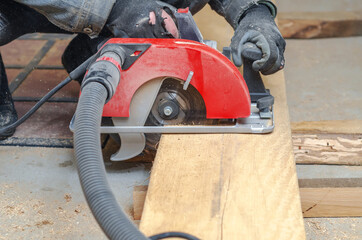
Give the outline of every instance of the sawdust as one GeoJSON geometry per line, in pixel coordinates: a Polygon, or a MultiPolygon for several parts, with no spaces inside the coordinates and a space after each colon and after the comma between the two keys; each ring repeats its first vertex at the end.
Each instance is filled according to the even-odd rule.
{"type": "Polygon", "coordinates": [[[65,194],[64,199],[67,201],[65,202],[69,202],[73,199],[72,198],[70,194],[65,194]]]}
{"type": "Polygon", "coordinates": [[[307,223],[309,227],[310,228],[316,230],[320,233],[324,233],[328,230],[325,229],[325,227],[321,226],[319,222],[311,221],[307,222],[307,223]]]}
{"type": "Polygon", "coordinates": [[[307,240],[316,240],[314,239],[323,240],[362,240],[362,218],[305,218],[305,224],[307,236],[307,240]]]}
{"type": "Polygon", "coordinates": [[[22,206],[15,206],[7,205],[9,206],[5,206],[5,208],[6,214],[10,215],[15,214],[24,214],[24,208],[23,210],[22,206]]]}
{"type": "Polygon", "coordinates": [[[79,209],[75,209],[74,212],[79,213],[81,213],[81,210],[79,209]]]}
{"type": "Polygon", "coordinates": [[[98,226],[85,202],[80,204],[75,202],[70,194],[65,194],[63,199],[43,202],[44,197],[40,194],[32,194],[27,188],[22,188],[22,184],[0,184],[0,239],[40,239],[44,238],[49,239],[85,239],[85,236],[93,236],[93,239],[106,239],[98,226]]]}
{"type": "MultiPolygon", "coordinates": [[[[0,179],[0,193],[0,240],[5,239],[95,239],[106,239],[102,231],[95,220],[87,204],[81,191],[76,173],[75,165],[69,166],[73,156],[70,150],[65,150],[66,154],[58,154],[60,150],[56,149],[33,148],[31,151],[26,148],[10,147],[3,147],[1,150],[1,155],[6,157],[1,158],[0,179]],[[54,168],[60,174],[66,172],[66,177],[60,177],[59,179],[53,180],[52,176],[54,168]]],[[[133,208],[128,204],[125,208],[126,213],[130,216],[133,208]]],[[[113,166],[112,170],[124,170],[120,167],[119,169],[113,166]]]]}
{"type": "Polygon", "coordinates": [[[40,222],[38,222],[34,225],[39,228],[45,225],[50,225],[54,224],[50,221],[48,220],[44,220],[40,222]]]}

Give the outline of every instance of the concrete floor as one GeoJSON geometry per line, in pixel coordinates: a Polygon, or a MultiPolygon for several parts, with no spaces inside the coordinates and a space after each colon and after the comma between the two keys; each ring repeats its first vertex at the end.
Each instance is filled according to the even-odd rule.
{"type": "Polygon", "coordinates": [[[362,218],[307,218],[304,220],[305,224],[306,232],[307,236],[307,240],[362,240],[362,218]]]}
{"type": "Polygon", "coordinates": [[[343,120],[362,119],[362,78],[361,73],[362,37],[351,37],[349,38],[317,39],[315,40],[287,40],[287,48],[285,56],[286,60],[285,74],[287,90],[287,94],[289,110],[292,122],[303,121],[336,120],[343,120]]]}
{"type": "MultiPolygon", "coordinates": [[[[74,157],[72,149],[13,147],[0,147],[0,154],[0,239],[106,239],[93,217],[87,205],[81,189],[77,173],[73,163],[74,157]]],[[[120,204],[128,214],[132,216],[132,197],[133,187],[139,185],[148,185],[150,165],[132,163],[122,164],[106,162],[109,182],[120,204]]]]}

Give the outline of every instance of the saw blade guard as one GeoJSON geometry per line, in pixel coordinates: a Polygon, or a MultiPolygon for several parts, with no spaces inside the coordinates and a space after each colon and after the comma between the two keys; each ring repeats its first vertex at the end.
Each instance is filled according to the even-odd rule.
{"type": "Polygon", "coordinates": [[[211,119],[227,119],[244,118],[250,116],[250,95],[246,84],[240,72],[232,63],[229,59],[216,50],[204,44],[189,40],[171,39],[110,39],[105,45],[115,44],[128,50],[127,54],[126,67],[122,68],[121,81],[118,86],[114,97],[105,105],[103,115],[105,117],[129,117],[130,113],[130,103],[136,91],[147,82],[153,79],[169,77],[168,78],[178,79],[184,82],[184,87],[186,90],[190,84],[199,92],[205,102],[206,112],[206,118],[211,119]]]}

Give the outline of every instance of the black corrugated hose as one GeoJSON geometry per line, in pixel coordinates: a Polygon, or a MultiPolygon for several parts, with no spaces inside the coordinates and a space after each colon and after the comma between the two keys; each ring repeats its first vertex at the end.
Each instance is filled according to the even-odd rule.
{"type": "Polygon", "coordinates": [[[90,208],[99,224],[106,234],[110,239],[137,240],[147,239],[128,218],[119,206],[116,199],[113,194],[108,183],[101,150],[100,129],[103,107],[105,103],[108,93],[104,85],[97,82],[91,82],[84,87],[79,101],[76,113],[74,138],[78,172],[82,187],[90,208]]]}
{"type": "MultiPolygon", "coordinates": [[[[104,104],[112,97],[119,82],[120,77],[120,73],[114,62],[104,61],[100,60],[91,65],[85,78],[82,83],[82,93],[80,97],[75,115],[74,142],[75,152],[78,172],[83,191],[89,206],[95,218],[107,237],[113,240],[149,240],[146,236],[137,229],[120,207],[115,197],[112,192],[107,179],[101,147],[100,130],[101,123],[104,104]]],[[[115,59],[121,64],[125,57],[124,53],[117,47],[108,46],[104,48],[102,56],[115,59]]],[[[164,233],[152,237],[149,239],[160,239],[172,237],[182,237],[188,239],[197,239],[188,234],[178,233],[164,233]]]]}
{"type": "Polygon", "coordinates": [[[104,47],[97,61],[90,65],[88,72],[82,83],[81,89],[82,93],[79,99],[77,109],[75,114],[74,141],[77,168],[82,188],[89,206],[96,220],[108,238],[119,240],[148,240],[128,218],[118,204],[116,199],[112,192],[107,179],[101,148],[100,129],[103,109],[104,105],[113,95],[120,79],[120,72],[115,62],[121,66],[125,58],[125,54],[122,49],[116,46],[109,45],[104,47]],[[114,62],[103,59],[111,58],[114,62]]]}
{"type": "Polygon", "coordinates": [[[107,236],[113,240],[143,240],[150,239],[152,240],[176,237],[193,240],[199,239],[191,235],[177,232],[173,232],[160,234],[148,238],[141,233],[122,210],[119,206],[111,190],[107,180],[101,148],[100,127],[102,117],[103,107],[107,98],[107,90],[101,83],[95,82],[91,82],[82,88],[82,93],[78,105],[76,113],[74,138],[77,163],[77,167],[81,184],[88,203],[91,210],[99,224],[107,236]]]}

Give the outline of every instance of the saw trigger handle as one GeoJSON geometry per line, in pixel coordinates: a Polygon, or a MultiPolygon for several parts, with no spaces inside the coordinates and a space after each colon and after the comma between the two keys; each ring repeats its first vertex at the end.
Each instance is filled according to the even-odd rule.
{"type": "Polygon", "coordinates": [[[252,67],[253,62],[262,58],[262,51],[254,44],[249,42],[245,43],[243,49],[241,53],[243,65],[243,73],[244,79],[249,89],[251,100],[252,103],[256,103],[258,108],[259,108],[260,112],[268,112],[270,107],[274,104],[274,97],[270,94],[269,90],[265,89],[265,87],[259,71],[255,71],[252,67]]]}
{"type": "Polygon", "coordinates": [[[253,62],[262,58],[262,53],[260,49],[254,44],[249,42],[245,44],[244,45],[242,52],[241,51],[243,66],[243,75],[249,89],[250,94],[251,93],[260,93],[265,92],[265,88],[261,77],[259,72],[254,70],[252,67],[253,62]]]}

